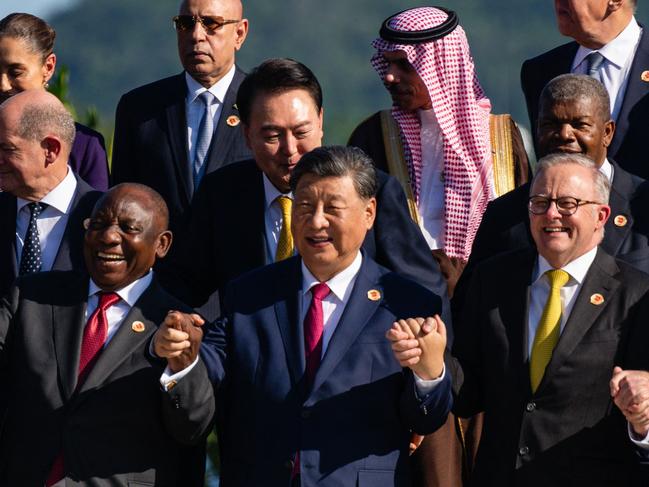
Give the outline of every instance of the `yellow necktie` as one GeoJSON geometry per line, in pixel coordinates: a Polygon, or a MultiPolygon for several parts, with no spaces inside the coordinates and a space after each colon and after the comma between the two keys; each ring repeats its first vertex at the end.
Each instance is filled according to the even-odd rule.
{"type": "Polygon", "coordinates": [[[280,206],[283,220],[276,252],[275,261],[277,262],[292,256],[294,251],[293,244],[293,239],[290,228],[291,224],[291,214],[292,200],[286,196],[279,196],[276,200],[280,206]]]}
{"type": "Polygon", "coordinates": [[[570,275],[564,271],[559,269],[545,272],[550,282],[550,292],[537,328],[532,348],[530,362],[530,376],[532,391],[536,392],[559,338],[561,317],[562,311],[561,306],[560,289],[570,280],[570,275]]]}

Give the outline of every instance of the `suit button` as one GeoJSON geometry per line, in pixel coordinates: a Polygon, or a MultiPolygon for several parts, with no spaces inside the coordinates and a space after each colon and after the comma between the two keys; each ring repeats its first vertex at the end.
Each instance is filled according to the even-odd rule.
{"type": "Polygon", "coordinates": [[[303,409],[301,412],[301,418],[307,420],[305,419],[310,419],[312,414],[310,410],[308,409],[303,409]]]}
{"type": "Polygon", "coordinates": [[[519,454],[520,456],[524,456],[528,454],[529,454],[529,448],[526,446],[519,448],[519,454]]]}
{"type": "Polygon", "coordinates": [[[535,410],[537,406],[536,405],[534,402],[528,402],[526,406],[526,410],[527,412],[531,412],[535,410]]]}

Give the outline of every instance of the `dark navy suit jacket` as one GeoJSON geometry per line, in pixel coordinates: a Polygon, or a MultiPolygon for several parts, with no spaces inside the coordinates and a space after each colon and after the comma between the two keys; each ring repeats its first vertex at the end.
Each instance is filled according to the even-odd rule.
{"type": "MultiPolygon", "coordinates": [[[[82,250],[84,230],[82,221],[89,216],[101,193],[92,188],[77,176],[77,187],[65,231],[51,270],[80,270],[85,269],[82,250]]],[[[0,192],[0,297],[5,295],[9,290],[18,273],[15,241],[16,237],[16,199],[12,194],[0,192]]]]}
{"type": "MultiPolygon", "coordinates": [[[[253,159],[232,164],[206,176],[202,182],[193,204],[190,231],[177,237],[177,251],[160,271],[166,287],[174,292],[182,300],[193,306],[200,306],[215,290],[223,290],[226,283],[250,270],[268,264],[264,217],[265,205],[263,174],[253,159]]],[[[409,217],[405,196],[398,181],[378,170],[377,214],[373,229],[368,234],[363,245],[364,250],[380,264],[419,283],[444,299],[445,323],[451,323],[445,281],[418,228],[409,217]]]]}
{"type": "Polygon", "coordinates": [[[305,359],[303,326],[299,321],[299,309],[302,290],[301,258],[296,257],[256,270],[230,283],[225,300],[224,318],[207,327],[201,353],[216,390],[222,458],[222,486],[289,486],[295,453],[300,452],[302,485],[372,487],[410,486],[408,448],[411,430],[426,435],[443,424],[452,401],[448,376],[422,403],[416,397],[413,376],[410,369],[401,369],[384,334],[396,319],[411,316],[427,316],[440,311],[440,299],[422,287],[381,267],[365,255],[349,300],[324,355],[311,389],[304,382],[305,359]],[[372,300],[367,294],[372,290],[379,291],[380,299],[372,300]]]}
{"type": "MultiPolygon", "coordinates": [[[[646,121],[649,117],[649,83],[642,80],[642,73],[649,68],[649,37],[644,29],[629,74],[628,83],[616,124],[616,131],[608,152],[625,170],[649,180],[649,157],[646,146],[649,135],[649,125],[646,121]]],[[[559,75],[570,72],[572,62],[579,46],[576,42],[570,42],[524,62],[521,71],[521,83],[526,100],[532,133],[535,133],[538,116],[538,105],[541,91],[550,80],[559,75]]]]}
{"type": "MultiPolygon", "coordinates": [[[[167,203],[170,213],[170,228],[174,231],[181,231],[195,191],[191,165],[188,161],[187,126],[185,104],[187,89],[184,72],[135,89],[122,96],[116,109],[115,132],[111,179],[113,185],[124,182],[135,182],[148,185],[160,193],[167,203]]],[[[245,143],[241,127],[226,120],[239,114],[236,105],[236,94],[245,74],[237,68],[232,82],[223,101],[223,108],[211,142],[206,170],[206,174],[232,162],[250,157],[250,152],[245,143]]]]}

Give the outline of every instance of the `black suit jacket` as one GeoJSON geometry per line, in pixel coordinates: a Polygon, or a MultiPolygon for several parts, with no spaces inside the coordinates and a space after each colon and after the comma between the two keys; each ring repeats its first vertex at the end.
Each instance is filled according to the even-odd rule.
{"type": "MultiPolygon", "coordinates": [[[[83,220],[89,216],[97,200],[101,196],[101,192],[95,190],[77,176],[77,186],[65,231],[51,270],[68,270],[85,268],[82,251],[84,231],[83,220]]],[[[0,192],[0,296],[4,296],[9,290],[18,273],[15,239],[16,225],[16,199],[12,194],[0,192]]]]}
{"type": "MultiPolygon", "coordinates": [[[[169,207],[171,230],[183,231],[182,224],[194,194],[192,165],[188,162],[187,127],[185,104],[187,89],[184,72],[135,89],[122,96],[116,110],[114,145],[111,172],[112,185],[124,182],[135,182],[148,185],[160,193],[169,207]]],[[[245,75],[237,67],[235,74],[226,94],[222,111],[211,142],[206,170],[206,174],[232,162],[250,157],[240,125],[232,126],[226,122],[230,116],[238,116],[236,105],[236,96],[238,88],[245,75]]]]}
{"type": "Polygon", "coordinates": [[[528,336],[527,316],[532,274],[537,254],[529,248],[500,255],[480,265],[474,274],[463,317],[457,322],[453,353],[460,368],[451,367],[456,395],[455,412],[462,417],[485,411],[485,421],[472,482],[473,486],[580,486],[647,485],[646,471],[640,478],[642,466],[627,433],[626,421],[610,399],[609,382],[615,364],[627,369],[648,369],[649,328],[645,325],[649,308],[649,276],[611,257],[600,249],[586,276],[573,308],[537,391],[532,394],[529,377],[528,336]],[[599,292],[605,298],[601,304],[593,304],[590,297],[599,292]]]}
{"type": "MultiPolygon", "coordinates": [[[[647,210],[649,203],[649,183],[627,172],[614,162],[610,161],[613,167],[613,177],[609,202],[612,212],[605,226],[605,233],[601,246],[605,251],[649,274],[649,214],[647,210]],[[616,216],[626,217],[626,223],[621,226],[615,224],[616,216]]],[[[472,253],[467,266],[468,275],[479,262],[499,253],[525,247],[535,247],[530,231],[527,205],[530,187],[530,182],[489,203],[473,244],[472,253]]]]}
{"type": "Polygon", "coordinates": [[[133,306],[115,335],[100,355],[81,387],[77,387],[77,376],[89,279],[81,273],[53,271],[20,278],[0,307],[0,369],[6,376],[3,393],[7,394],[8,406],[6,420],[0,434],[0,485],[42,486],[57,455],[63,453],[67,478],[77,485],[152,486],[203,485],[204,456],[202,448],[189,448],[182,445],[200,443],[202,431],[209,425],[214,410],[213,395],[202,361],[169,393],[161,391],[159,379],[167,363],[149,355],[150,340],[169,309],[186,309],[184,305],[165,293],[154,281],[133,306]],[[137,333],[130,326],[136,321],[143,322],[145,331],[137,333]]]}
{"type": "MultiPolygon", "coordinates": [[[[263,175],[253,159],[232,164],[205,177],[193,203],[190,230],[180,241],[179,250],[167,265],[166,287],[173,290],[184,301],[195,306],[201,305],[212,292],[223,289],[226,283],[250,270],[268,264],[264,221],[265,203],[263,175]]],[[[380,264],[419,283],[444,299],[444,312],[450,316],[445,281],[418,228],[409,217],[404,193],[397,180],[378,170],[377,214],[373,229],[368,233],[363,246],[366,253],[380,264]]]]}
{"type": "MultiPolygon", "coordinates": [[[[649,126],[646,122],[649,115],[649,84],[641,79],[642,73],[649,68],[649,37],[644,29],[630,69],[627,87],[617,121],[616,129],[612,143],[608,150],[609,155],[628,171],[644,178],[649,178],[649,160],[646,149],[646,142],[649,135],[649,126]]],[[[570,72],[572,62],[579,46],[576,42],[570,42],[524,62],[521,71],[521,82],[527,105],[532,133],[535,133],[538,117],[538,105],[541,92],[547,82],[559,75],[570,72]]]]}

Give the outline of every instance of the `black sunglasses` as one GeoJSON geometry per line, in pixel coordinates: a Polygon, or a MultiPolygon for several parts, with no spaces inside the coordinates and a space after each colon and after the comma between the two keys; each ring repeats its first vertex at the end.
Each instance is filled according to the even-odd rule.
{"type": "Polygon", "coordinates": [[[240,22],[240,20],[235,20],[225,19],[219,16],[182,15],[176,15],[172,20],[177,31],[184,31],[193,30],[197,22],[200,23],[207,31],[212,32],[219,30],[225,25],[240,22]]]}

